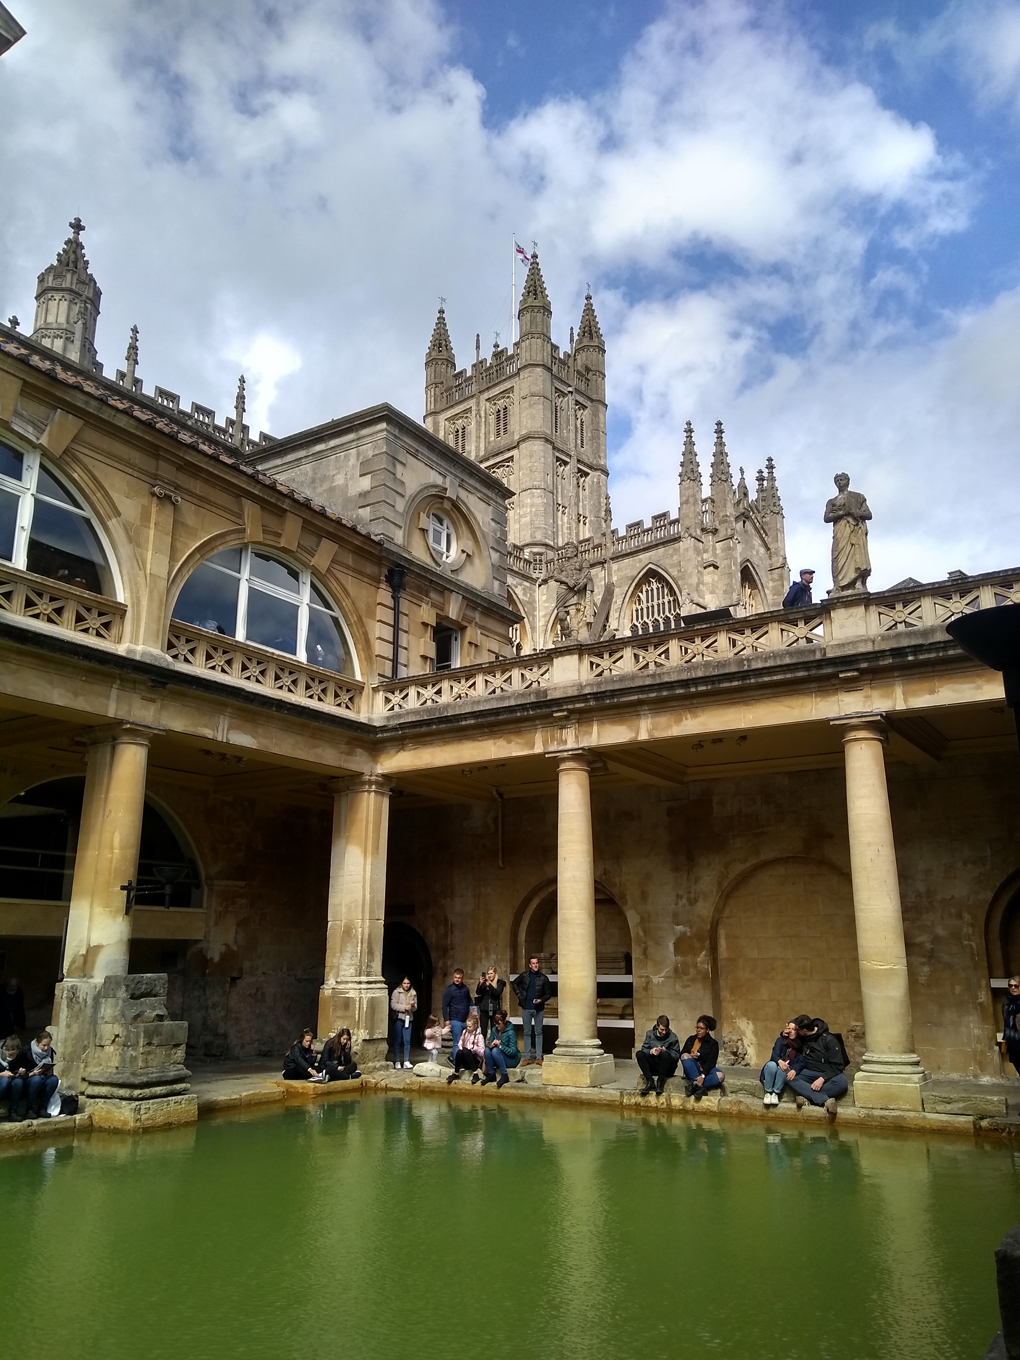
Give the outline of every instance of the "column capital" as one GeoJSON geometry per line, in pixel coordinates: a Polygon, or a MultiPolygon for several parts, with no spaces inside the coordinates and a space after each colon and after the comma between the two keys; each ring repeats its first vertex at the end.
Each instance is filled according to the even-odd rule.
{"type": "Polygon", "coordinates": [[[165,728],[133,722],[124,722],[105,725],[91,729],[82,735],[82,740],[86,745],[91,746],[114,742],[148,746],[153,738],[164,734],[165,728]]]}
{"type": "Polygon", "coordinates": [[[580,747],[562,750],[550,751],[545,752],[546,758],[556,761],[559,769],[581,769],[590,772],[595,760],[594,756],[588,748],[580,747]]]}
{"type": "Polygon", "coordinates": [[[861,740],[872,740],[885,744],[888,739],[888,727],[885,713],[865,713],[856,715],[849,715],[830,720],[830,725],[840,732],[842,742],[861,740]]]}
{"type": "Polygon", "coordinates": [[[364,774],[333,778],[327,781],[328,789],[335,795],[351,793],[373,793],[381,795],[388,795],[393,787],[395,780],[376,774],[364,774]]]}

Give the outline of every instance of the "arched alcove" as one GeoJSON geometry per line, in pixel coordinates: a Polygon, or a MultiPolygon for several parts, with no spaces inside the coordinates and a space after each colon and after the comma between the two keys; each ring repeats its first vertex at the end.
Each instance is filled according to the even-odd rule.
{"type": "Polygon", "coordinates": [[[680,627],[683,596],[681,591],[667,574],[660,568],[645,568],[632,587],[621,615],[621,633],[625,628],[633,637],[672,630],[680,627]]]}
{"type": "Polygon", "coordinates": [[[986,914],[985,927],[985,938],[989,976],[995,978],[1006,978],[1020,971],[1020,868],[1008,875],[993,895],[986,914]]]}
{"type": "Polygon", "coordinates": [[[715,1005],[722,1033],[742,1035],[747,1044],[752,1064],[765,1060],[783,1023],[802,1011],[825,1019],[833,1031],[861,1033],[863,1021],[852,890],[848,876],[823,860],[790,857],[772,860],[752,868],[725,891],[716,915],[712,935],[715,1005]]]}

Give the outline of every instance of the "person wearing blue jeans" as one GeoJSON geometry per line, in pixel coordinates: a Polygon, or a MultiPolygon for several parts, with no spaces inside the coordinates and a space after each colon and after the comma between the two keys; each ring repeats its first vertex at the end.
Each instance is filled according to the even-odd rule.
{"type": "Polygon", "coordinates": [[[52,1047],[52,1037],[48,1031],[42,1031],[25,1049],[19,1062],[26,1071],[25,1084],[27,1115],[29,1119],[48,1117],[47,1107],[59,1084],[59,1080],[54,1071],[56,1055],[52,1047]]]}
{"type": "Polygon", "coordinates": [[[442,1001],[442,1019],[450,1024],[452,1039],[452,1052],[448,1061],[453,1067],[458,1050],[461,1035],[465,1027],[473,1003],[471,991],[464,983],[464,973],[462,969],[456,969],[453,974],[453,980],[444,991],[442,1001]]]}
{"type": "Polygon", "coordinates": [[[393,1048],[394,1068],[401,1068],[400,1051],[403,1047],[403,1067],[409,1070],[412,1066],[410,1059],[411,1037],[413,1017],[417,1007],[417,996],[410,979],[405,976],[400,985],[393,990],[390,1001],[391,1008],[394,1013],[393,1048]]]}
{"type": "Polygon", "coordinates": [[[686,1040],[681,1050],[681,1066],[687,1081],[686,1094],[699,1101],[707,1091],[720,1088],[723,1083],[723,1074],[717,1066],[719,1050],[718,1042],[711,1035],[716,1026],[716,1019],[709,1015],[698,1016],[695,1033],[686,1040]]]}
{"type": "Polygon", "coordinates": [[[512,985],[522,1009],[524,1048],[524,1057],[521,1065],[529,1065],[534,1061],[539,1065],[543,1065],[543,1034],[544,1006],[552,995],[551,980],[541,969],[539,956],[532,956],[529,960],[527,970],[516,977],[512,985]],[[532,1027],[534,1027],[534,1050],[532,1046],[532,1027]]]}
{"type": "Polygon", "coordinates": [[[778,1106],[785,1087],[803,1069],[804,1061],[795,1021],[789,1021],[774,1043],[770,1058],[763,1066],[759,1078],[764,1090],[763,1107],[768,1108],[778,1106]]]}
{"type": "Polygon", "coordinates": [[[802,1051],[803,1066],[799,1074],[789,1084],[795,1093],[798,1109],[808,1102],[818,1106],[824,1106],[830,1120],[835,1120],[837,1112],[836,1099],[847,1092],[849,1083],[844,1071],[846,1064],[842,1043],[830,1030],[824,1020],[801,1014],[795,1022],[802,1051]]]}
{"type": "Polygon", "coordinates": [[[506,1011],[498,1011],[494,1018],[494,1023],[489,1035],[484,1055],[486,1074],[482,1084],[488,1084],[497,1079],[497,1090],[509,1082],[508,1069],[517,1067],[520,1061],[520,1054],[514,1028],[510,1023],[506,1011]]]}

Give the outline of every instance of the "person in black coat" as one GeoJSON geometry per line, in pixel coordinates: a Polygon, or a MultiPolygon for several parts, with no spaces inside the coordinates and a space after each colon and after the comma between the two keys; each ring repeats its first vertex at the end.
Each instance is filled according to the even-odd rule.
{"type": "Polygon", "coordinates": [[[799,1015],[796,1022],[803,1060],[802,1071],[788,1084],[796,1094],[796,1102],[799,1109],[807,1102],[824,1107],[830,1119],[835,1119],[837,1111],[836,1099],[846,1093],[849,1083],[844,1071],[846,1065],[841,1041],[829,1031],[827,1023],[822,1019],[799,1015]]]}
{"type": "Polygon", "coordinates": [[[681,1065],[687,1081],[686,1094],[699,1101],[708,1090],[721,1088],[724,1078],[722,1071],[717,1067],[719,1046],[711,1032],[716,1028],[716,1019],[709,1015],[700,1015],[696,1023],[696,1030],[684,1043],[681,1054],[681,1065]]]}
{"type": "Polygon", "coordinates": [[[452,1053],[448,1060],[453,1067],[458,1050],[460,1037],[465,1028],[472,1004],[472,996],[470,990],[464,983],[464,971],[458,967],[453,973],[451,984],[444,990],[441,1007],[444,1024],[449,1024],[452,1037],[452,1053]]]}
{"type": "Polygon", "coordinates": [[[655,1089],[657,1094],[663,1094],[665,1082],[674,1075],[680,1060],[680,1045],[678,1037],[671,1029],[669,1017],[663,1014],[658,1017],[653,1027],[647,1031],[643,1045],[635,1056],[646,1083],[639,1093],[647,1097],[655,1089]]]}
{"type": "Polygon", "coordinates": [[[495,1021],[495,1016],[503,1009],[502,998],[506,983],[500,978],[496,967],[490,967],[484,975],[480,977],[475,992],[475,1001],[479,1011],[480,1027],[484,1035],[489,1035],[495,1021]]]}
{"type": "Polygon", "coordinates": [[[812,581],[815,573],[813,569],[802,569],[799,574],[799,580],[791,585],[784,598],[782,604],[782,608],[804,608],[812,604],[812,581]]]}
{"type": "Polygon", "coordinates": [[[320,1074],[317,1057],[313,1047],[314,1032],[305,1028],[300,1039],[293,1044],[286,1056],[282,1075],[285,1080],[323,1080],[320,1074]]]}
{"type": "Polygon", "coordinates": [[[512,985],[522,1010],[524,1054],[521,1066],[532,1064],[532,1029],[534,1029],[534,1062],[541,1066],[543,1062],[543,1032],[545,1003],[552,997],[552,986],[549,977],[542,971],[539,956],[529,958],[528,969],[517,976],[512,985]]]}
{"type": "Polygon", "coordinates": [[[327,1082],[353,1079],[361,1075],[353,1058],[352,1049],[352,1037],[349,1028],[344,1027],[328,1038],[323,1048],[319,1061],[319,1068],[327,1082]]]}

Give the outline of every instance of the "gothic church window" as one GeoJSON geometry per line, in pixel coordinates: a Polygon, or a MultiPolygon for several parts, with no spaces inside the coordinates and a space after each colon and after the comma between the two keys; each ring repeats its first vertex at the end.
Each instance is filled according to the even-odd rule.
{"type": "Polygon", "coordinates": [[[659,573],[651,572],[643,578],[632,600],[630,632],[634,636],[672,630],[681,626],[681,607],[675,591],[670,582],[659,573]]]}
{"type": "Polygon", "coordinates": [[[741,571],[740,581],[741,599],[744,615],[749,616],[763,612],[765,607],[761,591],[754,574],[749,567],[745,566],[741,571]]]}
{"type": "Polygon", "coordinates": [[[577,414],[577,440],[578,448],[585,449],[586,427],[586,412],[583,408],[579,408],[577,414]]]}
{"type": "Polygon", "coordinates": [[[311,573],[249,544],[221,550],[199,565],[187,580],[175,603],[173,617],[183,622],[294,656],[298,659],[337,672],[355,674],[353,648],[338,610],[311,577],[311,573]]]}
{"type": "Polygon", "coordinates": [[[0,443],[0,558],[18,568],[102,595],[114,595],[113,575],[91,515],[72,492],[42,463],[38,451],[24,452],[0,443]]]}
{"type": "Polygon", "coordinates": [[[506,402],[502,402],[496,405],[494,415],[494,437],[497,439],[503,438],[509,434],[509,404],[506,402]]]}
{"type": "Polygon", "coordinates": [[[468,450],[468,433],[469,421],[467,417],[462,416],[451,421],[447,425],[447,442],[452,446],[454,450],[462,454],[466,454],[468,450]]]}

